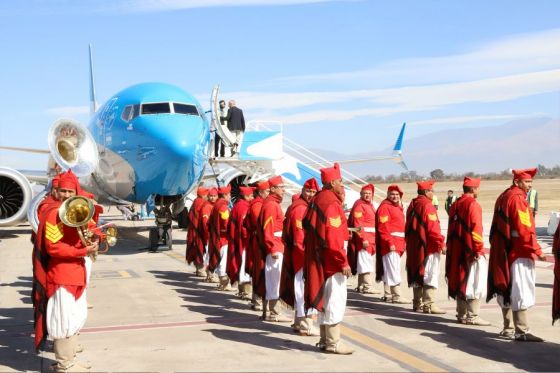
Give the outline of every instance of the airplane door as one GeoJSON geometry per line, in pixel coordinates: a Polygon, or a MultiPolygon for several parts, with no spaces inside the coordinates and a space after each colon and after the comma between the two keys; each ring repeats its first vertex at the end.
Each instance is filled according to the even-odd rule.
{"type": "Polygon", "coordinates": [[[219,102],[218,98],[219,90],[219,85],[216,85],[212,91],[211,100],[210,104],[212,109],[212,117],[213,127],[216,129],[216,133],[220,136],[225,145],[229,147],[233,145],[235,138],[234,136],[225,125],[221,125],[220,118],[219,102]]]}

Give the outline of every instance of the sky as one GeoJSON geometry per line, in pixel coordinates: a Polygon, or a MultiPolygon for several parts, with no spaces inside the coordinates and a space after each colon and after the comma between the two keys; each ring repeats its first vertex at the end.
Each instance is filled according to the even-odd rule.
{"type": "MultiPolygon", "coordinates": [[[[517,1],[367,0],[97,0],[2,0],[0,4],[0,42],[1,58],[0,83],[0,145],[46,149],[48,128],[59,117],[70,117],[87,124],[89,117],[88,64],[88,44],[92,43],[97,97],[99,104],[132,84],[149,81],[172,83],[195,95],[207,109],[212,87],[219,83],[223,100],[235,99],[249,121],[273,121],[282,123],[285,136],[305,147],[330,150],[342,154],[364,153],[392,147],[403,121],[409,124],[405,140],[451,128],[480,128],[532,117],[560,118],[560,4],[554,0],[517,1]]],[[[22,169],[45,169],[45,156],[0,151],[0,165],[22,169]]]]}

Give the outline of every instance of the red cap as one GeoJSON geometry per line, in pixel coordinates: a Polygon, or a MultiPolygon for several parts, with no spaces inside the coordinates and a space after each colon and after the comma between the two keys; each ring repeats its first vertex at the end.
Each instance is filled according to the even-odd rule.
{"type": "Polygon", "coordinates": [[[303,187],[307,189],[312,190],[318,191],[319,189],[318,183],[317,182],[315,178],[310,178],[304,183],[303,187]]]}
{"type": "Polygon", "coordinates": [[[53,188],[57,188],[59,187],[60,175],[58,174],[52,178],[51,184],[53,188]]]}
{"type": "Polygon", "coordinates": [[[209,190],[206,188],[201,186],[197,188],[197,196],[202,197],[208,195],[209,190]]]}
{"type": "Polygon", "coordinates": [[[275,176],[269,179],[268,182],[270,186],[270,187],[274,187],[285,184],[284,183],[282,177],[278,175],[279,176],[275,176]]]}
{"type": "Polygon", "coordinates": [[[373,194],[375,189],[374,185],[370,183],[368,184],[367,184],[361,188],[361,192],[362,191],[370,190],[372,193],[373,194]]]}
{"type": "Polygon", "coordinates": [[[528,168],[530,169],[526,169],[512,170],[513,178],[515,180],[532,180],[534,176],[535,176],[537,172],[537,168],[528,168]]]}
{"type": "Polygon", "coordinates": [[[418,187],[417,189],[420,190],[432,190],[434,183],[435,185],[435,180],[429,180],[425,181],[418,181],[416,182],[418,187]]]}
{"type": "Polygon", "coordinates": [[[293,202],[294,202],[301,197],[301,193],[297,193],[291,196],[293,197],[291,199],[293,204],[293,202]]]}
{"type": "Polygon", "coordinates": [[[78,194],[80,190],[79,186],[79,182],[76,176],[72,171],[73,170],[69,170],[69,171],[59,174],[60,177],[59,182],[59,188],[66,189],[72,189],[76,191],[76,194],[78,194]]]}
{"type": "Polygon", "coordinates": [[[249,196],[253,194],[254,190],[252,187],[250,187],[240,186],[239,189],[241,195],[245,196],[249,196]]]}
{"type": "Polygon", "coordinates": [[[401,199],[404,194],[404,193],[401,188],[397,185],[395,184],[393,184],[389,186],[387,190],[387,194],[388,194],[393,191],[398,191],[400,195],[401,199]]]}
{"type": "Polygon", "coordinates": [[[209,196],[217,196],[218,194],[218,189],[214,187],[209,189],[209,196]]]}
{"type": "Polygon", "coordinates": [[[218,194],[226,194],[231,192],[231,186],[229,185],[227,186],[218,188],[218,194]]]}
{"type": "Polygon", "coordinates": [[[464,179],[463,186],[468,187],[479,187],[481,179],[480,178],[476,178],[466,177],[464,179]]]}
{"type": "Polygon", "coordinates": [[[270,187],[269,182],[265,180],[266,181],[262,181],[257,184],[257,190],[262,191],[268,190],[270,187]]]}
{"type": "Polygon", "coordinates": [[[334,180],[341,179],[341,175],[340,168],[338,163],[335,163],[333,167],[325,168],[320,169],[321,176],[321,180],[323,184],[326,184],[334,180]]]}

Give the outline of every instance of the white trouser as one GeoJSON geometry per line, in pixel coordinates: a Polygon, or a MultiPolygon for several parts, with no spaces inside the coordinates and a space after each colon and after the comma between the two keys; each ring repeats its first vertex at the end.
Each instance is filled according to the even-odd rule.
{"type": "Polygon", "coordinates": [[[334,325],[340,323],[343,319],[345,311],[347,296],[347,279],[340,271],[326,280],[323,294],[324,308],[324,312],[319,312],[319,321],[320,325],[334,325]]]}
{"type": "Polygon", "coordinates": [[[473,262],[470,267],[469,274],[467,281],[466,292],[466,297],[468,300],[475,299],[485,299],[487,294],[487,283],[488,267],[488,263],[485,257],[481,256],[479,259],[473,262]]]}
{"type": "Polygon", "coordinates": [[[91,275],[92,267],[93,260],[88,256],[85,256],[84,259],[85,268],[86,272],[86,286],[89,285],[91,275]]]}
{"type": "Polygon", "coordinates": [[[277,259],[273,259],[271,254],[267,254],[265,262],[265,274],[266,296],[265,300],[275,300],[279,298],[279,292],[281,272],[283,257],[283,253],[275,253],[280,257],[277,259]]]}
{"type": "Polygon", "coordinates": [[[235,140],[234,142],[239,146],[241,143],[242,138],[243,134],[243,131],[239,130],[234,130],[230,132],[235,136],[235,140]]]}
{"type": "Polygon", "coordinates": [[[242,254],[242,259],[241,266],[239,270],[239,283],[246,283],[251,282],[251,276],[245,272],[246,255],[246,251],[247,250],[243,249],[242,254]]]}
{"type": "Polygon", "coordinates": [[[428,255],[425,261],[425,271],[423,279],[425,286],[429,286],[433,287],[437,289],[438,287],[439,270],[440,260],[440,252],[428,255]]]}
{"type": "Polygon", "coordinates": [[[368,253],[366,250],[362,249],[363,250],[359,250],[358,254],[357,263],[357,273],[359,274],[370,273],[374,272],[374,255],[368,253]]]}
{"type": "Polygon", "coordinates": [[[46,320],[48,335],[55,339],[60,339],[69,337],[77,333],[84,325],[87,318],[87,304],[85,292],[76,300],[73,294],[67,291],[64,287],[60,287],[48,301],[47,305],[46,320]]]}
{"type": "Polygon", "coordinates": [[[295,274],[294,281],[294,288],[295,302],[294,306],[296,314],[296,317],[305,317],[304,302],[304,289],[305,285],[303,277],[303,267],[295,274]]]}
{"type": "Polygon", "coordinates": [[[203,260],[203,264],[206,268],[208,266],[209,262],[208,245],[205,245],[204,249],[203,260]]]}
{"type": "Polygon", "coordinates": [[[535,263],[532,259],[526,258],[520,258],[515,260],[510,269],[511,285],[511,306],[504,306],[503,297],[499,296],[497,298],[498,302],[502,308],[510,308],[514,311],[525,310],[531,307],[535,304],[535,292],[536,274],[535,263]]]}
{"type": "Polygon", "coordinates": [[[382,257],[383,269],[383,281],[385,285],[391,286],[395,286],[401,284],[401,257],[396,251],[392,251],[382,257]]]}
{"type": "Polygon", "coordinates": [[[221,258],[218,266],[217,271],[218,276],[222,277],[223,276],[227,276],[226,268],[227,264],[228,244],[224,245],[220,248],[220,252],[221,258]]]}

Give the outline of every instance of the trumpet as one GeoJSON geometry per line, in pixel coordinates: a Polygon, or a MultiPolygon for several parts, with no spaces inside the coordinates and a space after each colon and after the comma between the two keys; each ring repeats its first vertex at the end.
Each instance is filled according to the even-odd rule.
{"type": "Polygon", "coordinates": [[[117,241],[117,228],[111,223],[99,226],[93,226],[92,218],[95,211],[94,205],[92,200],[83,196],[73,196],[64,201],[60,207],[58,212],[60,220],[67,226],[76,228],[82,243],[86,246],[92,245],[98,237],[100,243],[105,243],[105,248],[96,252],[101,254],[106,253],[110,247],[115,245],[117,241]]]}

